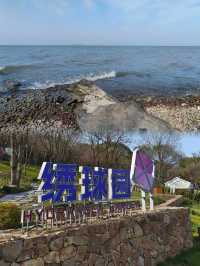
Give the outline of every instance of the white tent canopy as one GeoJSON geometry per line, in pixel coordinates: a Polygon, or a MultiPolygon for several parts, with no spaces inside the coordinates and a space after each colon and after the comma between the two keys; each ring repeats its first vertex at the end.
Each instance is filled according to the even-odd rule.
{"type": "Polygon", "coordinates": [[[192,189],[193,187],[192,183],[179,177],[176,177],[166,182],[165,183],[165,187],[169,187],[174,193],[176,189],[192,189]]]}

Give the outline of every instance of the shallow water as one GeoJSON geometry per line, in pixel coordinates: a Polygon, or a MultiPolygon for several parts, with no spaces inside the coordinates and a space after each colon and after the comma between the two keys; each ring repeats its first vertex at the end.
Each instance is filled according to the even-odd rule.
{"type": "Polygon", "coordinates": [[[135,94],[135,93],[167,95],[171,95],[200,94],[200,47],[153,47],[131,46],[122,47],[90,46],[0,46],[0,87],[2,90],[4,81],[8,79],[15,79],[22,82],[24,88],[44,88],[54,84],[67,83],[72,83],[81,79],[85,78],[98,82],[96,83],[109,91],[116,92],[120,90],[135,94]]]}

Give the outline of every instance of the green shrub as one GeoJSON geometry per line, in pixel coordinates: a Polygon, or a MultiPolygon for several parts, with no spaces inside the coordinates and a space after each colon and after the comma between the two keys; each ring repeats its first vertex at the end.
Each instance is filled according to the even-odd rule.
{"type": "Polygon", "coordinates": [[[7,229],[16,228],[20,226],[20,213],[21,215],[20,209],[16,204],[10,203],[0,203],[0,230],[7,229]]]}
{"type": "Polygon", "coordinates": [[[159,266],[199,266],[200,264],[199,265],[200,258],[200,254],[199,249],[200,251],[200,245],[199,241],[195,240],[194,243],[194,247],[190,249],[183,251],[178,255],[176,257],[167,259],[164,263],[161,263],[157,265],[159,266]]]}
{"type": "Polygon", "coordinates": [[[157,196],[154,196],[154,203],[155,205],[159,205],[165,202],[166,201],[162,198],[157,196]]]}
{"type": "Polygon", "coordinates": [[[194,194],[194,200],[198,201],[199,203],[200,201],[200,191],[195,191],[194,194]]]}
{"type": "Polygon", "coordinates": [[[200,212],[196,210],[193,210],[192,208],[191,213],[193,215],[200,216],[200,212]]]}
{"type": "Polygon", "coordinates": [[[186,207],[191,207],[193,203],[193,201],[191,199],[187,198],[184,197],[182,202],[181,205],[181,206],[186,207]]]}
{"type": "Polygon", "coordinates": [[[196,190],[192,190],[188,191],[185,191],[181,193],[180,192],[180,190],[178,194],[184,195],[183,196],[188,199],[198,201],[199,203],[200,199],[200,191],[196,190]]]}

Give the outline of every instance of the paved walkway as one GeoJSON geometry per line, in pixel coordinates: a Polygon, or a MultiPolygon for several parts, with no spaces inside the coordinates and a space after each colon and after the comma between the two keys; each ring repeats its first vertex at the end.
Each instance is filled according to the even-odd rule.
{"type": "Polygon", "coordinates": [[[174,195],[173,198],[170,199],[163,203],[157,206],[160,208],[161,207],[165,207],[163,208],[168,207],[179,206],[182,201],[183,197],[182,195],[174,195]]]}
{"type": "Polygon", "coordinates": [[[0,198],[0,202],[15,202],[20,203],[27,202],[31,202],[33,198],[36,194],[36,190],[32,190],[30,191],[24,192],[13,194],[9,194],[4,196],[0,198]]]}

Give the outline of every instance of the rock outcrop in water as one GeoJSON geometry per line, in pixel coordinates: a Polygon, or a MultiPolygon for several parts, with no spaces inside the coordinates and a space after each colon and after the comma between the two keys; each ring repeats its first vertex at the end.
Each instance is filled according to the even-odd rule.
{"type": "Polygon", "coordinates": [[[7,91],[11,93],[16,92],[20,87],[22,85],[21,82],[20,82],[16,80],[5,80],[4,82],[4,86],[7,91]]]}
{"type": "Polygon", "coordinates": [[[168,124],[160,119],[148,114],[140,105],[133,101],[129,102],[121,102],[108,94],[93,83],[84,80],[72,85],[59,85],[43,90],[36,90],[18,91],[13,95],[6,95],[2,94],[0,97],[0,127],[4,128],[12,126],[19,126],[28,125],[32,127],[38,127],[43,126],[48,127],[71,127],[82,130],[94,131],[103,126],[115,129],[138,130],[155,130],[164,131],[170,128],[168,124]]]}

